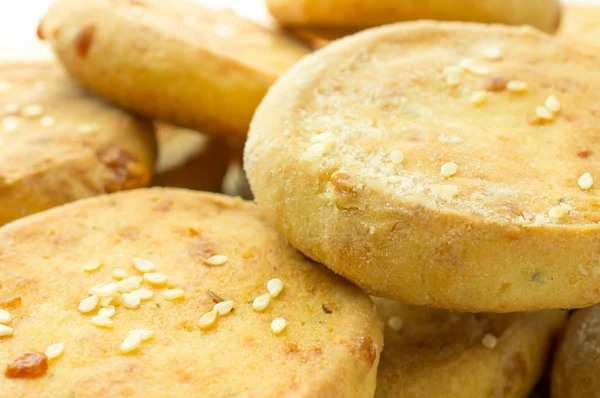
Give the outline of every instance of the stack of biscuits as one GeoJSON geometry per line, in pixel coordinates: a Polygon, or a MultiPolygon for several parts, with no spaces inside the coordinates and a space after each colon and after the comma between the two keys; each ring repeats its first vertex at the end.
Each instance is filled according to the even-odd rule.
{"type": "Polygon", "coordinates": [[[562,5],[556,0],[266,0],[275,22],[268,26],[186,0],[55,0],[38,26],[37,36],[52,46],[55,61],[0,64],[0,312],[0,397],[410,397],[600,397],[600,276],[600,8],[562,5]]]}

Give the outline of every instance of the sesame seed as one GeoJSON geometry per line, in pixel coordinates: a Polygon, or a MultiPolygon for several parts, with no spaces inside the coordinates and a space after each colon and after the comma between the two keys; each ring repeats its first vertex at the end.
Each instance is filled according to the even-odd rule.
{"type": "Polygon", "coordinates": [[[502,58],[502,54],[501,50],[497,47],[489,47],[482,50],[481,55],[484,58],[491,61],[499,60],[502,58]]]}
{"type": "Polygon", "coordinates": [[[446,82],[447,86],[451,87],[455,87],[459,86],[462,80],[460,76],[461,75],[450,75],[446,76],[446,82]]]}
{"type": "Polygon", "coordinates": [[[219,315],[226,315],[230,313],[233,308],[233,303],[232,299],[227,301],[223,301],[216,304],[215,305],[213,309],[217,311],[219,315]]]}
{"type": "Polygon", "coordinates": [[[3,108],[3,114],[6,115],[13,115],[17,114],[20,110],[21,108],[19,104],[10,102],[12,103],[7,103],[3,108]]]}
{"type": "Polygon", "coordinates": [[[100,303],[99,301],[101,307],[108,307],[112,302],[115,297],[116,296],[108,296],[100,299],[100,303]]]}
{"type": "Polygon", "coordinates": [[[126,308],[131,309],[135,309],[139,307],[141,302],[141,300],[137,295],[129,293],[126,293],[121,296],[121,304],[126,308]]]}
{"type": "Polygon", "coordinates": [[[278,334],[282,332],[284,328],[288,325],[285,319],[281,317],[278,318],[276,318],[271,322],[270,326],[271,330],[274,334],[278,334]]]}
{"type": "Polygon", "coordinates": [[[252,306],[255,311],[263,311],[269,304],[271,300],[271,297],[269,293],[260,296],[253,300],[252,306]]]}
{"type": "Polygon", "coordinates": [[[18,117],[14,116],[7,116],[9,117],[5,117],[2,121],[2,129],[6,132],[10,133],[14,132],[18,129],[20,124],[20,120],[18,117]]]}
{"type": "Polygon", "coordinates": [[[5,325],[0,324],[0,337],[4,337],[11,336],[14,334],[14,329],[5,325]]]}
{"type": "Polygon", "coordinates": [[[323,143],[317,143],[310,146],[305,150],[308,152],[312,152],[310,153],[318,154],[322,155],[325,151],[325,147],[323,143]]]}
{"type": "Polygon", "coordinates": [[[53,359],[59,356],[63,353],[65,348],[64,344],[60,343],[56,343],[51,345],[46,349],[44,353],[48,359],[53,359]]]}
{"type": "Polygon", "coordinates": [[[212,265],[216,266],[225,264],[228,260],[227,256],[223,255],[214,255],[204,260],[204,263],[208,265],[212,265]]]}
{"type": "Polygon", "coordinates": [[[553,113],[547,108],[545,106],[541,106],[537,108],[535,112],[537,116],[541,119],[546,120],[552,120],[554,117],[553,113]]]}
{"type": "Polygon", "coordinates": [[[130,336],[132,334],[138,334],[141,338],[142,341],[146,341],[152,338],[154,334],[155,333],[151,330],[138,329],[134,329],[129,332],[130,336]]]}
{"type": "MultiPolygon", "coordinates": [[[[127,278],[127,274],[125,270],[121,269],[114,269],[112,273],[113,278],[120,280],[127,278]]],[[[140,282],[142,281],[137,281],[140,282]]]]}
{"type": "Polygon", "coordinates": [[[184,290],[178,289],[169,289],[164,291],[163,292],[162,294],[165,299],[169,300],[173,300],[181,298],[185,296],[185,294],[184,290]]]}
{"type": "Polygon", "coordinates": [[[556,113],[560,112],[561,108],[561,105],[557,98],[553,95],[551,95],[546,99],[545,103],[545,107],[551,111],[551,112],[556,113]]]}
{"type": "Polygon", "coordinates": [[[108,328],[112,328],[113,324],[112,320],[107,317],[99,315],[98,316],[94,316],[91,321],[93,325],[100,327],[108,328]]]}
{"type": "Polygon", "coordinates": [[[84,263],[83,270],[86,272],[92,272],[97,270],[101,268],[102,266],[102,262],[98,261],[91,261],[85,264],[84,263]]]}
{"type": "Polygon", "coordinates": [[[104,308],[100,308],[98,315],[101,316],[108,318],[112,318],[115,315],[116,311],[114,306],[111,305],[104,308]]]}
{"type": "Polygon", "coordinates": [[[482,341],[483,346],[484,346],[491,349],[495,348],[497,344],[497,339],[493,334],[487,333],[483,336],[481,343],[482,341]]]}
{"type": "Polygon", "coordinates": [[[276,297],[280,294],[284,287],[284,283],[278,278],[273,278],[267,282],[267,289],[271,297],[276,297]]]}
{"type": "Polygon", "coordinates": [[[55,125],[55,120],[53,117],[49,116],[43,116],[40,120],[40,125],[43,127],[50,127],[55,125]]]}
{"type": "Polygon", "coordinates": [[[333,147],[335,143],[335,139],[332,133],[321,133],[323,134],[318,134],[311,138],[311,142],[314,143],[322,143],[326,147],[333,147]]]}
{"type": "Polygon", "coordinates": [[[400,331],[403,327],[403,319],[398,316],[393,316],[388,319],[388,326],[394,330],[395,331],[400,331]]]}
{"type": "Polygon", "coordinates": [[[147,289],[138,289],[140,290],[135,290],[130,293],[140,298],[140,300],[145,301],[149,300],[153,297],[153,293],[151,290],[147,289]]]}
{"type": "Polygon", "coordinates": [[[200,319],[198,323],[199,327],[202,329],[206,329],[212,326],[215,322],[218,314],[217,310],[213,309],[213,310],[204,314],[200,319]]]}
{"type": "Polygon", "coordinates": [[[94,123],[91,123],[87,124],[82,124],[78,126],[77,127],[76,131],[80,134],[89,134],[97,132],[100,130],[100,126],[98,124],[94,123]]]}
{"type": "Polygon", "coordinates": [[[464,70],[476,76],[484,76],[490,74],[490,70],[487,66],[479,64],[474,63],[474,61],[470,59],[463,59],[458,63],[464,70]]]}
{"type": "Polygon", "coordinates": [[[447,76],[458,76],[462,75],[463,71],[464,71],[462,67],[454,65],[449,65],[445,67],[444,68],[443,73],[447,76]]]}
{"type": "Polygon", "coordinates": [[[477,91],[473,92],[469,99],[470,103],[477,106],[482,105],[487,101],[488,97],[487,93],[484,91],[477,91]]]}
{"type": "Polygon", "coordinates": [[[592,188],[593,184],[593,178],[591,174],[589,173],[585,173],[579,177],[578,182],[580,189],[584,190],[588,190],[592,188]]]}
{"type": "Polygon", "coordinates": [[[589,274],[587,270],[585,268],[583,264],[579,264],[578,268],[581,274],[585,276],[588,276],[589,274]]]}
{"type": "Polygon", "coordinates": [[[12,317],[8,311],[1,309],[0,310],[0,324],[7,324],[11,322],[12,318],[12,317]]]}
{"type": "Polygon", "coordinates": [[[82,313],[87,313],[92,311],[97,307],[99,299],[99,297],[95,295],[86,298],[81,301],[78,306],[78,310],[82,313]]]}
{"type": "Polygon", "coordinates": [[[140,288],[140,284],[138,281],[131,279],[126,279],[119,281],[117,284],[117,290],[121,293],[129,293],[140,288]]]}
{"type": "Polygon", "coordinates": [[[144,276],[144,280],[153,285],[162,285],[166,283],[167,281],[167,276],[161,273],[145,273],[144,276]]]}
{"type": "Polygon", "coordinates": [[[438,136],[438,141],[442,142],[443,143],[460,143],[464,140],[462,138],[457,135],[454,135],[449,137],[444,134],[438,136]]]}
{"type": "Polygon", "coordinates": [[[154,270],[155,268],[155,264],[150,261],[144,259],[138,258],[134,258],[133,260],[134,266],[139,272],[146,273],[154,270]]]}
{"type": "Polygon", "coordinates": [[[99,297],[106,297],[113,296],[117,291],[117,284],[112,282],[110,283],[106,283],[97,285],[91,288],[88,292],[90,294],[95,295],[99,297]]]}
{"type": "Polygon", "coordinates": [[[568,212],[568,208],[564,206],[555,206],[549,210],[548,215],[552,221],[557,221],[565,217],[568,212]]]}
{"type": "Polygon", "coordinates": [[[136,281],[140,283],[142,283],[144,279],[143,276],[135,275],[133,276],[127,276],[129,277],[126,279],[130,279],[136,281]]]}
{"type": "Polygon", "coordinates": [[[507,89],[512,92],[518,93],[522,93],[528,90],[528,83],[521,81],[512,80],[507,83],[507,89]]]}
{"type": "Polygon", "coordinates": [[[130,333],[121,345],[120,350],[123,353],[128,353],[137,349],[142,342],[142,334],[140,333],[130,333]]]}
{"type": "Polygon", "coordinates": [[[37,104],[31,104],[33,105],[28,105],[23,107],[21,110],[21,116],[27,118],[37,118],[42,116],[44,112],[44,110],[42,106],[37,104]]]}
{"type": "Polygon", "coordinates": [[[390,159],[394,165],[401,165],[404,159],[404,155],[402,151],[398,150],[393,150],[390,154],[390,159]]]}
{"type": "Polygon", "coordinates": [[[447,162],[442,165],[440,169],[440,174],[444,177],[449,177],[454,176],[457,172],[457,165],[453,162],[447,162]]]}

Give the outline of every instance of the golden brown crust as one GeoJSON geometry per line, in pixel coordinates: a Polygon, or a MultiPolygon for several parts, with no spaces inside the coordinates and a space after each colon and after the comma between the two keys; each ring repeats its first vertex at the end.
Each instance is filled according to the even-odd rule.
{"type": "Polygon", "coordinates": [[[48,63],[0,64],[0,81],[8,82],[7,92],[0,96],[0,138],[2,142],[0,153],[0,224],[74,200],[120,190],[142,187],[149,184],[156,154],[156,145],[151,125],[92,97],[70,81],[58,65],[48,63]]]}
{"type": "Polygon", "coordinates": [[[423,307],[415,307],[384,299],[374,298],[378,310],[386,324],[384,339],[385,344],[379,365],[376,398],[407,397],[449,397],[464,398],[525,397],[540,378],[546,366],[554,340],[566,318],[566,312],[556,311],[546,311],[534,313],[496,314],[479,314],[457,313],[423,307]],[[390,324],[393,317],[401,318],[401,330],[395,330],[390,324]],[[483,344],[484,336],[489,334],[495,346],[491,348],[483,344]]]}
{"type": "Polygon", "coordinates": [[[598,53],[600,46],[600,6],[587,6],[581,5],[569,4],[565,6],[563,19],[560,26],[559,35],[573,44],[592,47],[592,51],[598,53]]]}
{"type": "Polygon", "coordinates": [[[600,370],[599,352],[600,348],[600,304],[574,312],[568,322],[561,342],[557,350],[553,365],[551,391],[553,398],[564,398],[597,397],[600,393],[600,381],[598,377],[600,370]]]}
{"type": "Polygon", "coordinates": [[[561,8],[559,0],[444,0],[422,1],[372,0],[267,0],[268,9],[278,21],[286,26],[305,26],[331,28],[352,28],[363,29],[396,22],[426,19],[449,21],[462,21],[496,23],[502,23],[512,25],[531,25],[547,32],[554,32],[560,24],[561,8]]]}
{"type": "Polygon", "coordinates": [[[229,158],[229,149],[223,140],[190,130],[161,123],[155,123],[159,148],[159,155],[156,166],[156,174],[152,184],[156,186],[172,187],[215,192],[221,191],[223,180],[228,168],[229,158]]]}
{"type": "Polygon", "coordinates": [[[227,139],[238,144],[244,141],[252,114],[269,87],[281,73],[310,51],[306,48],[274,31],[238,17],[231,12],[211,10],[184,0],[163,1],[95,0],[61,0],[54,3],[41,23],[40,34],[51,42],[55,51],[71,75],[86,87],[124,107],[154,119],[163,120],[227,139]]]}
{"type": "Polygon", "coordinates": [[[0,301],[20,295],[23,304],[11,308],[13,336],[0,337],[0,365],[6,364],[24,351],[43,350],[55,343],[65,344],[64,353],[51,361],[46,376],[29,381],[0,377],[3,395],[14,397],[100,397],[162,397],[168,390],[170,396],[278,396],[373,397],[383,335],[375,308],[366,294],[320,265],[313,263],[291,247],[263,221],[255,205],[225,196],[172,189],[151,188],[125,192],[80,201],[17,221],[0,230],[0,274],[2,278],[0,301]],[[88,296],[88,289],[96,284],[115,281],[111,274],[116,267],[131,275],[143,275],[133,268],[133,257],[153,261],[157,271],[167,276],[167,286],[153,287],[144,282],[141,286],[154,291],[154,297],[134,309],[127,309],[117,303],[112,329],[97,328],[90,322],[97,310],[84,315],[78,311],[79,301],[88,296]],[[285,286],[263,312],[253,311],[251,301],[267,292],[266,283],[272,278],[280,278],[285,286]],[[210,328],[200,329],[198,322],[203,314],[213,309],[216,300],[233,300],[233,312],[218,318],[210,328]],[[155,335],[131,353],[121,355],[119,348],[132,329],[151,329],[155,335]],[[183,288],[185,297],[168,301],[161,295],[165,288],[183,288]],[[287,327],[278,335],[270,332],[270,322],[278,316],[287,320],[287,327]],[[210,266],[204,260],[213,255],[227,255],[226,264],[210,266]],[[84,272],[83,266],[90,261],[99,261],[104,265],[92,272],[84,272]],[[323,311],[323,303],[335,309],[330,314],[323,311]]]}
{"type": "Polygon", "coordinates": [[[339,40],[300,62],[274,85],[255,114],[246,148],[245,166],[253,192],[267,217],[296,248],[375,294],[410,303],[467,311],[504,312],[586,306],[600,301],[598,252],[600,248],[600,152],[596,149],[600,134],[595,116],[600,113],[599,58],[573,50],[532,29],[455,23],[414,22],[373,29],[339,40]],[[554,94],[563,107],[548,121],[534,126],[527,121],[554,94]],[[487,79],[497,77],[528,83],[527,92],[485,90],[487,79]],[[591,190],[578,187],[578,178],[588,172],[597,180],[591,190]],[[446,68],[460,70],[457,88],[447,83],[446,68]],[[455,176],[444,176],[440,168],[449,161],[459,165],[455,176]],[[501,60],[486,61],[481,54],[487,50],[499,50],[501,60]],[[473,94],[483,95],[487,103],[473,104],[473,94]],[[393,156],[393,149],[403,151],[405,160],[393,156]]]}

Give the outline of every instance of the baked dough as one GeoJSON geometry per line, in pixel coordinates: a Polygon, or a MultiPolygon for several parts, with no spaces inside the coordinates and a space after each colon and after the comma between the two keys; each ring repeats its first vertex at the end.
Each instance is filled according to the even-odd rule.
{"type": "Polygon", "coordinates": [[[454,313],[450,311],[406,305],[386,299],[374,298],[379,312],[385,321],[384,348],[382,352],[378,373],[376,398],[419,398],[424,397],[437,398],[483,398],[508,397],[521,398],[527,397],[546,368],[554,341],[566,318],[566,312],[556,311],[546,311],[531,313],[497,314],[482,314],[454,313]]]}
{"type": "Polygon", "coordinates": [[[220,137],[238,145],[244,142],[252,114],[269,87],[283,72],[311,50],[277,32],[238,17],[230,11],[217,11],[183,0],[156,1],[148,0],[59,0],[53,3],[38,30],[40,37],[50,41],[56,53],[70,74],[86,87],[123,107],[157,120],[162,120],[220,137]]]}
{"type": "Polygon", "coordinates": [[[496,23],[515,25],[527,24],[548,32],[553,32],[560,26],[561,8],[559,0],[363,0],[267,0],[268,9],[276,19],[285,26],[307,26],[329,28],[353,28],[362,29],[397,22],[423,19],[496,23]]]}
{"type": "Polygon", "coordinates": [[[502,312],[583,307],[600,301],[600,160],[598,116],[600,112],[600,58],[577,51],[534,29],[445,22],[413,22],[372,29],[335,42],[297,64],[274,85],[255,114],[245,151],[245,166],[252,191],[269,221],[300,251],[375,294],[412,304],[475,312],[502,312]]]}
{"type": "Polygon", "coordinates": [[[149,185],[152,176],[156,151],[156,145],[153,130],[150,124],[87,94],[67,77],[59,66],[53,63],[0,64],[0,225],[21,217],[82,198],[149,185]]]}
{"type": "Polygon", "coordinates": [[[598,377],[600,370],[600,363],[598,355],[600,347],[600,306],[596,305],[591,307],[574,312],[570,318],[555,357],[552,375],[551,394],[552,398],[565,398],[598,397],[600,393],[600,381],[598,377]]]}
{"type": "MultiPolygon", "coordinates": [[[[375,389],[376,373],[382,342],[382,328],[371,299],[359,289],[293,250],[261,217],[254,204],[219,195],[182,190],[153,188],[132,191],[80,201],[18,221],[0,230],[0,274],[2,278],[0,308],[9,312],[14,335],[0,338],[0,366],[11,364],[26,352],[42,353],[53,344],[64,344],[63,354],[49,361],[46,373],[34,379],[9,378],[0,374],[3,395],[13,397],[164,397],[166,390],[171,397],[313,396],[328,397],[372,397],[375,389]],[[141,301],[130,298],[142,293],[114,293],[115,276],[144,277],[141,287],[154,293],[152,299],[141,301]],[[102,304],[85,300],[91,287],[101,297],[113,297],[115,313],[108,328],[105,319],[95,319],[102,304]],[[222,302],[223,315],[210,314],[217,302],[222,302]],[[278,321],[271,327],[277,317],[288,321],[283,331],[278,321]],[[132,330],[152,330],[153,338],[139,333],[132,330]],[[261,311],[258,303],[274,295],[261,311]],[[226,313],[229,299],[233,307],[226,313]],[[276,278],[282,283],[268,282],[276,278]]],[[[119,291],[127,292],[134,280],[116,286],[119,291]]]]}
{"type": "Polygon", "coordinates": [[[600,46],[600,6],[589,6],[574,4],[569,4],[565,6],[564,15],[560,28],[559,35],[573,43],[579,45],[590,46],[598,55],[600,46]]]}

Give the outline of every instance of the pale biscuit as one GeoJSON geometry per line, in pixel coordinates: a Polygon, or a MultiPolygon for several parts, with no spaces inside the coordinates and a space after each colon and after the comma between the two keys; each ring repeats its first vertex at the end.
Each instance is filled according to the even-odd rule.
{"type": "Polygon", "coordinates": [[[68,78],[59,66],[53,63],[19,63],[0,65],[0,225],[21,217],[82,198],[149,185],[152,176],[156,151],[156,144],[151,124],[135,117],[96,98],[85,92],[68,78]]]}
{"type": "Polygon", "coordinates": [[[379,365],[376,398],[419,398],[423,397],[436,398],[527,397],[543,373],[548,363],[555,338],[565,321],[567,312],[545,311],[532,313],[486,314],[454,313],[450,311],[406,305],[386,299],[374,298],[379,312],[385,322],[384,347],[379,365]]]}
{"type": "MultiPolygon", "coordinates": [[[[0,273],[2,280],[0,307],[13,317],[8,324],[14,333],[0,337],[1,394],[8,397],[165,397],[201,396],[206,397],[278,396],[373,397],[383,332],[372,301],[362,291],[294,250],[263,220],[255,204],[219,195],[180,190],[156,188],[132,191],[79,201],[16,222],[0,230],[0,273]],[[62,354],[47,362],[45,371],[42,353],[55,344],[65,345],[62,354]],[[26,365],[20,356],[28,351],[38,359],[26,365]],[[39,372],[35,379],[13,378],[19,369],[22,378],[39,372]],[[113,308],[99,309],[111,296],[113,308]]],[[[45,356],[56,354],[56,345],[45,356]]]]}
{"type": "Polygon", "coordinates": [[[598,377],[600,370],[599,354],[600,348],[600,304],[574,312],[570,318],[555,357],[551,379],[551,397],[556,398],[598,397],[600,393],[600,381],[598,377]]]}
{"type": "Polygon", "coordinates": [[[459,23],[414,22],[373,29],[339,40],[300,62],[274,85],[255,114],[246,148],[245,165],[252,190],[265,215],[296,248],[373,293],[409,303],[466,311],[504,312],[581,307],[600,301],[600,263],[597,256],[600,249],[600,129],[596,120],[600,112],[600,58],[581,53],[534,29],[459,23]]]}
{"type": "Polygon", "coordinates": [[[396,22],[425,19],[448,21],[462,21],[496,23],[515,25],[527,24],[548,32],[553,32],[558,28],[561,15],[561,6],[559,0],[430,0],[424,1],[416,0],[267,0],[268,9],[278,21],[286,26],[306,26],[326,28],[352,28],[363,29],[396,22]]]}
{"type": "Polygon", "coordinates": [[[162,120],[224,138],[238,144],[244,141],[252,114],[269,87],[283,72],[311,50],[275,31],[248,20],[243,19],[228,11],[211,10],[184,0],[154,1],[148,0],[60,0],[53,3],[38,30],[39,36],[50,41],[56,53],[70,74],[84,86],[123,107],[157,120],[162,120]]]}

